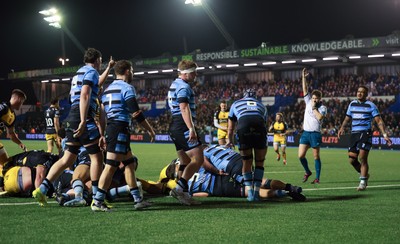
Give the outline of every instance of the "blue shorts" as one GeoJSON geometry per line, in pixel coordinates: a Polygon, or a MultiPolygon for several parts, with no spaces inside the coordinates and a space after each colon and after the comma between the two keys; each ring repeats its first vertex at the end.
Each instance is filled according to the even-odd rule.
{"type": "Polygon", "coordinates": [[[303,132],[300,139],[300,144],[303,144],[308,145],[313,148],[317,148],[321,146],[322,140],[322,136],[320,132],[313,132],[303,131],[303,132]]]}

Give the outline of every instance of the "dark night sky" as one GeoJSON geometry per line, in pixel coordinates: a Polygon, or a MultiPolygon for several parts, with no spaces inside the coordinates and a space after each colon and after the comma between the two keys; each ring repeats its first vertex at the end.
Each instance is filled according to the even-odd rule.
{"type": "MultiPolygon", "coordinates": [[[[0,8],[1,60],[0,78],[4,78],[8,72],[59,67],[61,65],[58,59],[61,55],[61,31],[47,25],[38,12],[55,5],[64,15],[64,23],[84,48],[94,47],[102,51],[105,61],[111,54],[116,59],[128,59],[137,57],[148,58],[156,57],[168,52],[174,55],[184,53],[184,38],[189,52],[199,48],[203,51],[218,51],[226,48],[228,43],[202,8],[185,5],[185,0],[116,0],[112,1],[88,0],[56,0],[52,1],[32,0],[26,1],[9,1],[0,8]]],[[[275,0],[202,0],[207,2],[233,38],[238,48],[258,47],[264,41],[271,45],[292,44],[308,39],[312,42],[317,42],[341,39],[348,35],[352,35],[356,38],[384,36],[400,29],[400,0],[275,0]]],[[[70,65],[82,65],[82,53],[66,34],[65,36],[66,55],[70,60],[70,65]]]]}

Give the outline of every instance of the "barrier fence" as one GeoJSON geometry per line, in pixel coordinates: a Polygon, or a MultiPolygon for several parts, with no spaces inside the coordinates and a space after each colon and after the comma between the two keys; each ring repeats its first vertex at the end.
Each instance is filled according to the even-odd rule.
{"type": "MultiPolygon", "coordinates": [[[[322,147],[329,148],[347,148],[350,137],[350,135],[343,135],[339,140],[336,136],[322,135],[322,147]]],[[[388,147],[385,140],[381,137],[373,137],[372,140],[373,148],[378,149],[400,149],[400,137],[390,137],[393,143],[392,147],[388,147]]],[[[45,140],[45,134],[31,134],[19,133],[18,135],[21,140],[45,140]]],[[[150,142],[150,138],[148,134],[132,134],[131,137],[131,142],[150,142]]],[[[156,134],[155,142],[160,143],[172,143],[171,139],[168,134],[156,134]]],[[[299,144],[300,135],[295,136],[289,135],[287,138],[287,146],[298,146],[299,144]]],[[[210,135],[200,135],[203,142],[209,144],[213,144],[217,143],[217,137],[210,135]]],[[[273,140],[273,136],[268,134],[268,142],[269,146],[272,146],[273,140]]],[[[4,132],[0,137],[2,139],[7,139],[4,132]]]]}

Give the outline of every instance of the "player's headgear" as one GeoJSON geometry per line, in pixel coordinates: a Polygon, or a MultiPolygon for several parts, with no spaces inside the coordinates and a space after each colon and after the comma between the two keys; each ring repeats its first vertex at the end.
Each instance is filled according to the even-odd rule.
{"type": "Polygon", "coordinates": [[[246,89],[243,94],[243,96],[244,98],[249,97],[256,97],[256,91],[254,89],[250,88],[251,89],[246,89]]]}

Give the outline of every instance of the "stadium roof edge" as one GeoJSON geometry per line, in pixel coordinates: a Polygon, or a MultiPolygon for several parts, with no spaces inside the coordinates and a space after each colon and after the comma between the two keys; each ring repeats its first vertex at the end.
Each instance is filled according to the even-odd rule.
{"type": "MultiPolygon", "coordinates": [[[[244,72],[255,72],[269,70],[289,70],[304,67],[331,67],[356,65],[383,64],[398,63],[400,60],[400,56],[391,56],[395,53],[400,54],[400,34],[392,34],[384,37],[375,37],[355,39],[346,39],[331,41],[312,43],[302,43],[286,45],[257,47],[244,49],[226,50],[202,53],[200,50],[186,55],[164,55],[156,58],[142,59],[130,59],[134,65],[134,72],[140,72],[141,74],[135,76],[135,79],[154,79],[173,78],[176,74],[176,67],[180,60],[187,59],[194,60],[201,67],[205,68],[198,73],[212,75],[233,72],[239,73],[244,72]],[[383,55],[373,59],[368,55],[377,54],[383,55]],[[161,72],[167,69],[173,69],[173,72],[161,72]]],[[[60,79],[71,77],[80,66],[63,67],[16,72],[8,74],[8,80],[22,80],[37,81],[56,78],[60,79]]],[[[103,63],[102,68],[105,68],[107,64],[103,63]]]]}

